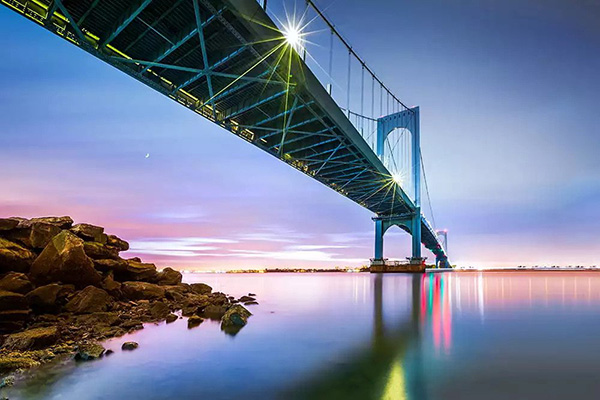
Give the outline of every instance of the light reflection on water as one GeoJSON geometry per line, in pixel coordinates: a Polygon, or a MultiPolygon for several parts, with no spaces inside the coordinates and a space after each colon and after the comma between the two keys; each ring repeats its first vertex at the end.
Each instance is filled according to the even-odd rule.
{"type": "Polygon", "coordinates": [[[597,335],[600,325],[600,275],[592,272],[517,272],[457,273],[453,272],[417,275],[329,274],[282,274],[192,275],[189,280],[206,282],[218,290],[238,296],[252,292],[258,294],[259,306],[250,306],[254,315],[247,326],[234,337],[225,335],[216,324],[208,321],[189,331],[183,319],[169,325],[151,326],[131,336],[112,340],[107,344],[117,352],[104,360],[87,363],[67,362],[63,368],[48,367],[4,394],[13,399],[122,399],[197,399],[494,399],[517,398],[532,399],[597,398],[600,393],[597,335]],[[132,353],[117,350],[125,340],[137,340],[141,347],[132,353]]]}

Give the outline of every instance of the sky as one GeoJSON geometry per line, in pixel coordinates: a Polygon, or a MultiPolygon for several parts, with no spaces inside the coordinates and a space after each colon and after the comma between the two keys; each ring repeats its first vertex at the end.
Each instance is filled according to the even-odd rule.
{"type": "MultiPolygon", "coordinates": [[[[100,225],[132,243],[130,254],[163,266],[207,270],[238,268],[360,266],[373,256],[373,214],[342,196],[7,9],[0,6],[0,46],[3,50],[0,74],[0,216],[70,215],[77,221],[100,225]]],[[[600,112],[600,6],[596,1],[522,0],[387,1],[322,0],[318,3],[357,52],[406,105],[420,105],[422,149],[437,227],[447,229],[451,262],[464,266],[493,267],[521,265],[599,265],[598,222],[600,218],[600,112]]],[[[385,257],[400,259],[410,255],[410,237],[395,227],[385,235],[385,257]]]]}

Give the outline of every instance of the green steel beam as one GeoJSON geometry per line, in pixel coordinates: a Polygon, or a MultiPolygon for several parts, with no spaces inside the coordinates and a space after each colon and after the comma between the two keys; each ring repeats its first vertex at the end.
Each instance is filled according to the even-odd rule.
{"type": "MultiPolygon", "coordinates": [[[[198,31],[198,27],[196,26],[187,33],[187,34],[170,46],[169,46],[158,55],[154,59],[155,62],[159,62],[171,54],[196,35],[198,31]]],[[[207,20],[202,23],[202,28],[204,28],[216,19],[216,15],[211,15],[207,20]]],[[[142,74],[146,72],[150,68],[148,67],[143,69],[140,73],[142,74]]],[[[226,8],[222,8],[218,13],[222,13],[226,8]]]]}
{"type": "MultiPolygon", "coordinates": [[[[215,73],[211,72],[213,69],[217,68],[227,62],[241,53],[246,49],[246,46],[244,45],[232,53],[231,53],[224,58],[218,61],[209,68],[202,71],[178,86],[173,91],[173,93],[177,91],[186,87],[200,78],[208,74],[212,74],[215,75],[215,73]]],[[[237,78],[240,76],[230,75],[235,78],[237,78]]],[[[228,73],[224,75],[229,75],[228,73]]]]}
{"type": "Polygon", "coordinates": [[[288,92],[287,90],[283,90],[268,97],[260,100],[256,100],[251,104],[235,112],[224,117],[223,120],[227,120],[238,116],[254,108],[259,107],[264,104],[274,100],[288,92]]]}
{"type": "MultiPolygon", "coordinates": [[[[206,71],[209,67],[208,57],[207,53],[203,27],[203,22],[201,18],[198,0],[193,0],[195,18],[197,27],[197,31],[201,48],[202,56],[203,58],[204,68],[206,71]]],[[[207,82],[210,99],[210,101],[213,117],[216,120],[215,104],[214,99],[214,91],[212,83],[212,79],[210,73],[207,76],[207,82]]]]}
{"type": "Polygon", "coordinates": [[[150,4],[152,0],[143,0],[135,6],[131,8],[129,13],[121,18],[121,22],[111,32],[108,36],[102,43],[101,47],[105,47],[121,33],[146,7],[150,4]]]}

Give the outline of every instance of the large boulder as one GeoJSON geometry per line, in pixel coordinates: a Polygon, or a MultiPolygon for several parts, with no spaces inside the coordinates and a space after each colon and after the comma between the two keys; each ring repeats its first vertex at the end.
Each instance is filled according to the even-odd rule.
{"type": "Polygon", "coordinates": [[[104,245],[100,243],[96,242],[84,242],[84,248],[85,252],[90,258],[95,259],[119,259],[119,250],[115,247],[104,245]]]}
{"type": "Polygon", "coordinates": [[[206,284],[202,283],[192,283],[191,285],[190,283],[191,290],[196,293],[202,295],[207,295],[211,293],[213,288],[206,284]]]}
{"type": "Polygon", "coordinates": [[[173,269],[168,266],[158,273],[157,280],[159,285],[178,285],[182,280],[182,275],[180,272],[173,269]]]}
{"type": "Polygon", "coordinates": [[[107,235],[103,233],[105,232],[103,227],[82,223],[73,226],[70,230],[82,239],[97,242],[102,244],[106,244],[108,239],[107,235]]]}
{"type": "Polygon", "coordinates": [[[117,259],[97,259],[93,261],[96,269],[103,272],[113,272],[115,280],[123,282],[124,281],[144,281],[153,283],[157,282],[159,276],[155,265],[150,263],[143,263],[136,259],[124,260],[119,258],[117,259]]]}
{"type": "Polygon", "coordinates": [[[16,293],[25,294],[29,292],[34,288],[26,274],[15,272],[10,272],[2,277],[0,280],[0,290],[3,290],[16,293]]]}
{"type": "Polygon", "coordinates": [[[26,298],[22,294],[16,293],[0,290],[0,311],[17,310],[29,310],[28,304],[26,298]]]}
{"type": "Polygon", "coordinates": [[[29,234],[29,244],[32,248],[37,249],[42,249],[46,247],[53,237],[59,234],[62,230],[61,228],[55,225],[47,223],[41,222],[31,223],[31,228],[29,234]]]}
{"type": "Polygon", "coordinates": [[[0,218],[0,231],[7,231],[15,229],[21,221],[25,220],[24,219],[16,217],[11,217],[9,218],[0,218]]]}
{"type": "Polygon", "coordinates": [[[113,276],[110,272],[103,280],[101,284],[102,289],[106,290],[110,295],[116,298],[118,298],[122,295],[121,288],[121,283],[115,281],[113,276]]]}
{"type": "Polygon", "coordinates": [[[27,272],[35,259],[35,255],[33,252],[18,244],[3,238],[0,238],[0,273],[12,271],[23,272],[27,272]]]}
{"type": "Polygon", "coordinates": [[[30,277],[34,283],[43,284],[54,282],[58,282],[74,284],[77,288],[81,288],[91,285],[98,286],[101,281],[101,276],[95,269],[92,260],[85,254],[84,247],[84,242],[79,238],[70,232],[66,230],[55,236],[33,263],[31,267],[30,277]]]}
{"type": "Polygon", "coordinates": [[[79,292],[66,304],[65,309],[70,312],[77,314],[82,314],[106,311],[112,301],[111,296],[106,291],[93,286],[89,286],[79,292]]]}
{"type": "Polygon", "coordinates": [[[52,313],[60,311],[61,306],[65,304],[67,296],[74,292],[74,285],[62,285],[54,283],[39,287],[26,294],[27,301],[33,310],[37,313],[52,313]]]}
{"type": "Polygon", "coordinates": [[[94,342],[90,343],[86,343],[78,345],[77,354],[76,352],[75,359],[77,360],[86,361],[100,358],[104,355],[106,350],[101,344],[94,342]]]}
{"type": "Polygon", "coordinates": [[[61,217],[43,217],[33,218],[29,221],[32,223],[40,222],[49,224],[54,225],[62,229],[68,229],[72,227],[73,221],[71,217],[67,216],[61,217]]]}
{"type": "Polygon", "coordinates": [[[154,300],[163,299],[165,296],[165,289],[158,285],[150,283],[144,282],[124,282],[121,287],[122,292],[125,297],[131,300],[154,300]]]}
{"type": "Polygon", "coordinates": [[[127,269],[128,265],[126,260],[118,258],[120,259],[97,259],[93,260],[94,265],[97,270],[102,272],[106,272],[106,273],[111,271],[119,273],[124,273],[127,269]]]}
{"type": "Polygon", "coordinates": [[[56,326],[36,328],[13,334],[8,336],[4,343],[3,347],[7,349],[20,351],[41,349],[55,344],[59,338],[59,332],[56,326]]]}
{"type": "Polygon", "coordinates": [[[221,329],[228,334],[233,335],[237,334],[241,328],[247,324],[247,320],[252,314],[246,309],[241,305],[235,304],[226,311],[221,320],[221,329]]]}
{"type": "Polygon", "coordinates": [[[107,240],[107,244],[113,247],[117,248],[121,251],[125,251],[129,250],[129,243],[121,239],[114,235],[108,235],[107,240]]]}
{"type": "MultiPolygon", "coordinates": [[[[148,263],[144,263],[131,260],[127,260],[127,267],[123,278],[129,280],[134,281],[157,282],[158,273],[154,264],[148,263]]],[[[117,278],[121,275],[116,272],[115,270],[115,274],[117,278]]]]}

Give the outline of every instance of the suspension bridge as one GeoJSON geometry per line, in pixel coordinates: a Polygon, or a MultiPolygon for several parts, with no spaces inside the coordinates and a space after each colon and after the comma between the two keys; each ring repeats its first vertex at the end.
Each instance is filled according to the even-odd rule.
{"type": "Polygon", "coordinates": [[[0,0],[3,5],[227,130],[373,212],[375,227],[375,250],[371,265],[372,271],[421,271],[426,267],[421,245],[433,252],[438,267],[449,267],[446,250],[436,230],[422,210],[422,190],[429,204],[430,216],[434,222],[420,146],[420,115],[418,107],[408,107],[398,99],[349,44],[312,0],[302,0],[300,8],[285,9],[285,0],[260,0],[0,0]],[[383,255],[383,236],[390,226],[398,226],[412,235],[412,253],[407,262],[388,262],[383,255]]]}

